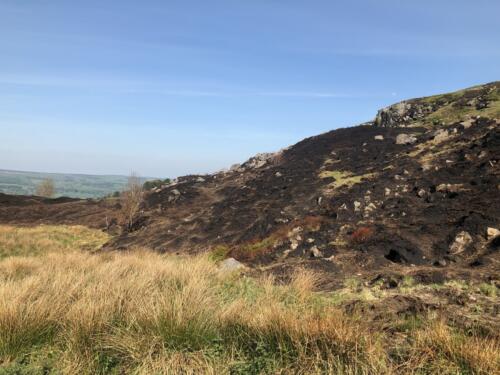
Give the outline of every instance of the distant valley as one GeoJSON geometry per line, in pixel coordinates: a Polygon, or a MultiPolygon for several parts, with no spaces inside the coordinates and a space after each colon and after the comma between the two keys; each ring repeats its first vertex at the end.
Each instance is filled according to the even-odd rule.
{"type": "Polygon", "coordinates": [[[46,173],[3,170],[0,169],[0,192],[5,194],[26,195],[34,195],[36,192],[36,188],[44,179],[50,179],[54,182],[55,190],[55,197],[65,196],[75,198],[99,198],[112,194],[116,191],[122,191],[127,183],[127,176],[113,175],[95,175],[73,174],[46,173]]]}

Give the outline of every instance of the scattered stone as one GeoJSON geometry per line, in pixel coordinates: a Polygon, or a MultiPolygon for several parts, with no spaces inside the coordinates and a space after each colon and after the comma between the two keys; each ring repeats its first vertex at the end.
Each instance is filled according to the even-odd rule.
{"type": "Polygon", "coordinates": [[[383,135],[376,135],[374,138],[374,140],[378,140],[383,141],[384,139],[383,135]]]}
{"type": "Polygon", "coordinates": [[[437,265],[443,267],[445,267],[447,264],[446,260],[442,259],[441,259],[437,261],[436,264],[437,265]]]}
{"type": "Polygon", "coordinates": [[[454,240],[449,249],[449,253],[453,255],[459,254],[466,250],[468,247],[473,241],[472,237],[471,236],[468,232],[464,231],[458,233],[454,240]]]}
{"type": "Polygon", "coordinates": [[[420,189],[417,193],[417,195],[421,198],[425,197],[426,195],[426,190],[424,189],[420,189]]]}
{"type": "Polygon", "coordinates": [[[473,120],[469,120],[471,119],[464,121],[460,123],[465,129],[466,129],[470,128],[473,124],[473,120]]]}
{"type": "Polygon", "coordinates": [[[313,257],[318,258],[323,257],[323,253],[316,247],[318,246],[312,246],[310,250],[310,256],[313,257]]]}
{"type": "Polygon", "coordinates": [[[313,238],[308,238],[307,241],[309,243],[314,243],[315,241],[315,239],[313,238]]]}
{"type": "Polygon", "coordinates": [[[174,189],[170,192],[176,196],[180,196],[181,194],[179,190],[178,189],[174,189]]]}
{"type": "Polygon", "coordinates": [[[199,183],[204,182],[205,182],[205,179],[201,177],[198,177],[196,180],[196,182],[201,182],[199,183]]]}
{"type": "Polygon", "coordinates": [[[377,207],[376,207],[374,203],[370,203],[369,205],[365,207],[365,211],[371,212],[372,211],[376,210],[377,207]]]}
{"type": "Polygon", "coordinates": [[[361,206],[361,202],[355,201],[354,202],[354,211],[356,212],[360,211],[361,206]]]}
{"type": "Polygon", "coordinates": [[[440,129],[434,133],[434,142],[439,143],[444,141],[448,139],[450,135],[449,134],[448,130],[440,129]]]}
{"type": "Polygon", "coordinates": [[[487,239],[490,240],[491,240],[495,238],[500,236],[500,230],[496,228],[490,227],[488,227],[487,230],[487,239]]]}
{"type": "Polygon", "coordinates": [[[391,193],[391,189],[387,188],[385,188],[385,196],[389,196],[391,193]]]}
{"type": "Polygon", "coordinates": [[[483,158],[487,156],[488,154],[488,152],[483,150],[483,151],[480,152],[478,156],[478,158],[483,158]]]}
{"type": "Polygon", "coordinates": [[[415,136],[404,133],[400,134],[396,137],[396,144],[403,145],[407,145],[415,143],[417,140],[417,138],[415,136]]]}
{"type": "Polygon", "coordinates": [[[282,175],[279,171],[275,173],[275,177],[282,177],[282,175]]]}
{"type": "Polygon", "coordinates": [[[436,191],[440,192],[457,193],[465,190],[463,186],[463,184],[441,184],[436,187],[436,191]]]}

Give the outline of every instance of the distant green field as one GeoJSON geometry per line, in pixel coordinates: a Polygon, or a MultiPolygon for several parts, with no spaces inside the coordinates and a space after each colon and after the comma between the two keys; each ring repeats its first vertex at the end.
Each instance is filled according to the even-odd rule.
{"type": "Polygon", "coordinates": [[[54,182],[56,192],[55,197],[64,196],[78,198],[95,198],[102,197],[117,191],[122,191],[127,183],[127,176],[116,176],[69,174],[45,173],[14,171],[0,170],[0,193],[23,195],[31,195],[35,194],[37,185],[43,180],[50,177],[54,182]]]}

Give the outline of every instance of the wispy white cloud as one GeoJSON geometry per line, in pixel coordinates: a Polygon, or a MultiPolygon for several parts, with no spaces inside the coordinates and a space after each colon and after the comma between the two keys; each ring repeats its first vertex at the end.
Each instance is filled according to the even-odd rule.
{"type": "MultiPolygon", "coordinates": [[[[79,77],[73,76],[63,76],[6,74],[0,74],[0,92],[9,93],[8,87],[2,89],[1,85],[21,86],[39,88],[52,88],[74,90],[94,90],[110,91],[117,94],[128,94],[133,95],[150,94],[181,97],[224,97],[228,98],[247,97],[303,98],[318,99],[345,99],[371,96],[365,94],[320,90],[296,90],[282,89],[252,90],[233,88],[217,88],[213,89],[195,88],[190,84],[190,88],[183,88],[178,82],[175,87],[169,87],[169,82],[152,82],[148,80],[138,80],[116,77],[83,76],[79,77]]],[[[391,93],[381,95],[386,97],[391,93]]]]}
{"type": "Polygon", "coordinates": [[[349,98],[358,97],[358,95],[347,94],[345,93],[328,92],[298,91],[270,91],[266,92],[260,92],[256,94],[260,96],[279,97],[292,97],[313,98],[349,98]]]}

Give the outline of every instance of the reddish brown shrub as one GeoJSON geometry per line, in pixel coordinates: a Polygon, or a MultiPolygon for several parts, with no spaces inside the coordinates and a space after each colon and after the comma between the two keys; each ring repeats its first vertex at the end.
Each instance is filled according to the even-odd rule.
{"type": "Polygon", "coordinates": [[[370,227],[360,227],[353,232],[351,236],[351,241],[354,243],[364,243],[371,239],[375,233],[374,229],[370,227]]]}

